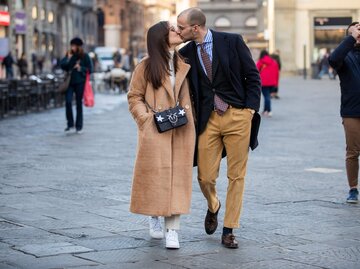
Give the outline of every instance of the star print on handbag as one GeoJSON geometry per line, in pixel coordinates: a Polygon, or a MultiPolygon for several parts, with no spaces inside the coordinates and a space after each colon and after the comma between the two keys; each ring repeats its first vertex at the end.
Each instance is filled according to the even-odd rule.
{"type": "Polygon", "coordinates": [[[154,112],[154,117],[156,126],[160,134],[161,133],[162,133],[172,129],[177,128],[184,125],[188,122],[186,115],[185,109],[183,108],[178,104],[176,107],[160,112],[154,112]]]}

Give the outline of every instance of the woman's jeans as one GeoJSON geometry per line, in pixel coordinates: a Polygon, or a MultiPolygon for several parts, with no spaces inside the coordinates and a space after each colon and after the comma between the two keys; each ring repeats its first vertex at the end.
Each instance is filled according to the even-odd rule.
{"type": "Polygon", "coordinates": [[[263,86],[262,89],[262,93],[264,97],[264,112],[271,112],[271,92],[273,88],[274,87],[268,86],[263,86]]]}
{"type": "Polygon", "coordinates": [[[74,119],[73,115],[72,102],[74,93],[75,93],[76,101],[76,126],[75,126],[77,130],[81,130],[83,127],[83,107],[82,103],[85,83],[79,83],[77,84],[70,84],[68,89],[66,92],[66,109],[67,127],[71,127],[70,128],[74,127],[74,119]]]}

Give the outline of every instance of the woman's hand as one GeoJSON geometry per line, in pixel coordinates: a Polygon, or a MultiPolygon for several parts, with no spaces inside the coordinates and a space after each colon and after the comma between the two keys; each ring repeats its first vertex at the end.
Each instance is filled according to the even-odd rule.
{"type": "Polygon", "coordinates": [[[81,67],[79,63],[77,63],[76,65],[75,63],[74,69],[78,69],[76,70],[79,71],[81,70],[81,67]]]}

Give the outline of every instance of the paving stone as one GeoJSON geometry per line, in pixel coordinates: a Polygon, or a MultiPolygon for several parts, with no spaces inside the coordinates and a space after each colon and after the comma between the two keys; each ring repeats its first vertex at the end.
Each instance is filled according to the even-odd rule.
{"type": "Polygon", "coordinates": [[[50,232],[58,234],[75,239],[99,238],[103,237],[114,236],[115,234],[101,230],[93,228],[85,227],[82,227],[78,228],[74,228],[58,229],[50,230],[50,232]]]}
{"type": "Polygon", "coordinates": [[[33,256],[40,257],[51,256],[59,254],[74,253],[79,253],[93,251],[93,249],[88,248],[76,245],[69,243],[65,242],[64,243],[60,243],[38,244],[34,244],[26,245],[19,247],[14,247],[14,249],[16,249],[28,254],[35,255],[33,256]]]}
{"type": "Polygon", "coordinates": [[[76,244],[99,251],[108,250],[125,249],[129,248],[150,247],[158,244],[158,242],[152,241],[147,241],[141,238],[135,238],[124,236],[110,236],[106,237],[91,239],[78,239],[71,241],[76,244]]]}
{"type": "Polygon", "coordinates": [[[147,259],[147,255],[140,251],[135,249],[121,249],[123,250],[118,250],[102,251],[87,253],[79,254],[75,254],[76,257],[80,257],[86,259],[104,264],[111,263],[121,263],[136,262],[138,261],[147,259]]]}
{"type": "Polygon", "coordinates": [[[98,263],[83,259],[67,254],[62,254],[55,256],[43,257],[39,258],[19,252],[16,253],[9,253],[6,257],[2,258],[2,262],[11,266],[13,266],[9,268],[34,269],[55,269],[64,268],[70,266],[93,266],[98,265],[98,263]]]}
{"type": "Polygon", "coordinates": [[[247,263],[241,265],[240,269],[255,269],[253,268],[260,269],[319,269],[324,267],[315,266],[298,262],[291,261],[284,259],[285,260],[280,259],[278,260],[272,260],[255,262],[247,263]]]}
{"type": "Polygon", "coordinates": [[[12,222],[6,221],[0,221],[0,229],[14,229],[23,227],[23,226],[12,222]]]}

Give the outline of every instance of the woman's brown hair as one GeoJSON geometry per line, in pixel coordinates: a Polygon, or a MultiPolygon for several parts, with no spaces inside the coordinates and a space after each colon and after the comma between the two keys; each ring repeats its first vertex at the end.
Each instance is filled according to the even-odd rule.
{"type": "MultiPolygon", "coordinates": [[[[162,21],[152,26],[148,31],[147,36],[147,42],[148,58],[144,61],[145,67],[145,79],[151,83],[154,89],[159,89],[162,85],[166,77],[166,75],[170,75],[170,68],[169,63],[171,56],[169,50],[170,45],[169,42],[169,33],[170,29],[168,21],[162,21]]],[[[179,54],[176,51],[174,54],[174,68],[176,73],[178,69],[178,63],[179,59],[181,59],[179,54]]]]}

